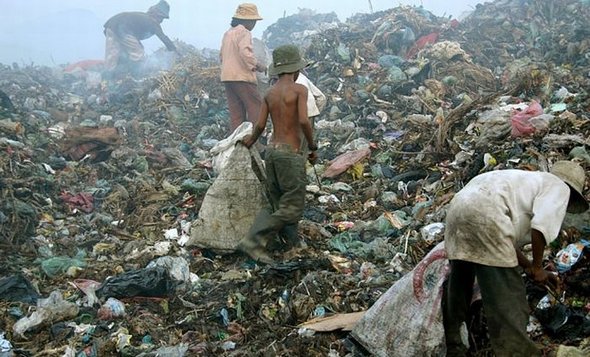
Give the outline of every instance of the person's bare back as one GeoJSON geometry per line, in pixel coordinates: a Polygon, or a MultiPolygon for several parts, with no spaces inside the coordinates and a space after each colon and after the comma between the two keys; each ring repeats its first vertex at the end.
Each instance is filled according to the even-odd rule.
{"type": "Polygon", "coordinates": [[[285,74],[280,77],[278,81],[267,93],[264,100],[271,118],[273,125],[272,144],[289,144],[295,152],[301,150],[301,143],[302,139],[301,134],[305,135],[307,142],[313,142],[311,125],[307,116],[307,89],[302,85],[295,83],[296,76],[293,74],[285,74]]]}

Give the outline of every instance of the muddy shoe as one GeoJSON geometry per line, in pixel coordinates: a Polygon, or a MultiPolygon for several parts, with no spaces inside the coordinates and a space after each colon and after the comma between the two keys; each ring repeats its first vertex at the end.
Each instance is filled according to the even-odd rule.
{"type": "Polygon", "coordinates": [[[264,248],[251,242],[243,241],[238,245],[237,249],[242,252],[246,254],[256,261],[266,264],[274,264],[275,262],[267,253],[264,248]]]}

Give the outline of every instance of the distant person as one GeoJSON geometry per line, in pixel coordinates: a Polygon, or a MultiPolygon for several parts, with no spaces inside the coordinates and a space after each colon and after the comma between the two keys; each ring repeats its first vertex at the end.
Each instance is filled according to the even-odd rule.
{"type": "Polygon", "coordinates": [[[257,21],[262,20],[254,3],[244,3],[239,5],[232,19],[231,28],[225,32],[222,41],[220,54],[221,66],[221,73],[220,78],[224,85],[227,98],[227,102],[230,118],[230,132],[234,131],[239,125],[246,121],[255,122],[258,117],[262,100],[257,88],[257,79],[256,72],[265,72],[266,68],[263,64],[259,64],[254,53],[251,31],[255,26],[257,21]]]}
{"type": "Polygon", "coordinates": [[[150,7],[147,12],[126,12],[120,13],[110,18],[104,25],[104,33],[106,37],[105,56],[105,68],[111,75],[116,77],[128,72],[135,74],[141,68],[141,63],[145,58],[145,52],[141,41],[149,38],[155,35],[163,42],[169,51],[176,51],[176,48],[172,41],[165,35],[160,25],[164,19],[169,18],[169,14],[170,6],[166,1],[162,0],[155,5],[150,7]]]}
{"type": "Polygon", "coordinates": [[[305,167],[306,159],[313,163],[317,160],[317,146],[314,142],[312,128],[307,115],[307,101],[308,91],[306,87],[295,82],[300,70],[308,64],[302,59],[296,46],[286,45],[277,48],[273,53],[273,61],[268,73],[280,76],[275,84],[268,90],[261,107],[258,120],[251,135],[244,138],[243,143],[250,148],[265,130],[269,114],[272,122],[272,130],[271,141],[266,149],[265,164],[268,190],[271,207],[261,210],[257,216],[247,236],[240,243],[237,248],[259,262],[269,264],[274,262],[267,249],[278,237],[279,232],[287,225],[295,225],[301,218],[304,210],[307,178],[305,167]]]}

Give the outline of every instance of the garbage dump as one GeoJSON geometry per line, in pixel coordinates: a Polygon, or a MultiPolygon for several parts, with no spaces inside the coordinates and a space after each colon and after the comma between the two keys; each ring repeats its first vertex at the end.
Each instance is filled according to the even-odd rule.
{"type": "MultiPolygon", "coordinates": [[[[214,148],[228,137],[229,118],[217,55],[175,40],[180,55],[165,70],[147,67],[139,78],[103,79],[100,66],[0,65],[0,347],[0,353],[21,356],[182,356],[243,355],[310,356],[382,355],[392,345],[364,339],[370,329],[399,329],[395,315],[372,326],[373,306],[397,307],[387,300],[389,288],[405,284],[442,240],[447,203],[470,179],[482,172],[512,168],[546,171],[555,160],[570,159],[590,168],[590,39],[587,26],[590,10],[588,1],[496,0],[479,5],[463,19],[436,16],[422,7],[398,6],[385,11],[356,15],[346,20],[304,9],[269,26],[262,39],[270,50],[284,43],[296,43],[312,64],[304,72],[327,95],[328,104],[314,123],[320,161],[308,169],[307,204],[297,232],[306,245],[277,255],[277,265],[261,265],[235,250],[239,237],[217,237],[214,232],[244,232],[223,219],[243,210],[211,209],[224,177],[244,183],[256,176],[236,177],[236,172],[219,172],[214,148]],[[346,317],[316,330],[305,322],[346,317]],[[203,216],[227,226],[203,226],[203,216]]],[[[554,267],[562,282],[559,295],[531,283],[526,285],[531,311],[528,333],[546,354],[587,355],[590,346],[589,215],[567,216],[558,239],[547,247],[545,265],[554,267]]],[[[473,303],[469,355],[491,355],[481,304],[473,303]]],[[[443,353],[443,335],[439,328],[407,351],[443,353]]],[[[258,186],[252,186],[251,206],[265,194],[258,186]]],[[[439,293],[438,275],[433,277],[434,290],[423,289],[424,294],[439,293]]],[[[436,314],[434,295],[421,299],[436,314]]],[[[409,336],[426,336],[428,331],[402,331],[409,336]]],[[[441,327],[435,315],[429,326],[441,327]]],[[[164,51],[150,55],[156,60],[164,51]]]]}

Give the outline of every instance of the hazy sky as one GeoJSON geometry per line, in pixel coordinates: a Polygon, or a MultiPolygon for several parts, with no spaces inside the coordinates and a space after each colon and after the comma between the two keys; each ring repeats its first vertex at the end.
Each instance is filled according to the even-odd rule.
{"type": "MultiPolygon", "coordinates": [[[[104,45],[103,24],[114,14],[125,11],[145,11],[159,0],[0,0],[0,63],[43,64],[48,65],[70,63],[86,59],[102,59],[104,55],[104,45]]],[[[335,12],[342,21],[358,12],[369,13],[371,2],[374,11],[385,10],[401,4],[422,5],[437,15],[458,15],[471,9],[482,0],[455,0],[451,1],[431,0],[262,0],[255,1],[213,0],[168,0],[171,7],[170,19],[164,20],[162,26],[166,34],[172,39],[177,39],[200,48],[218,48],[224,31],[229,27],[229,23],[237,5],[243,2],[254,2],[258,7],[260,15],[265,19],[258,22],[253,32],[254,36],[260,38],[265,28],[274,23],[281,17],[298,13],[300,8],[312,9],[319,13],[335,12]]],[[[161,47],[161,43],[155,36],[143,42],[148,53],[161,47]]]]}

